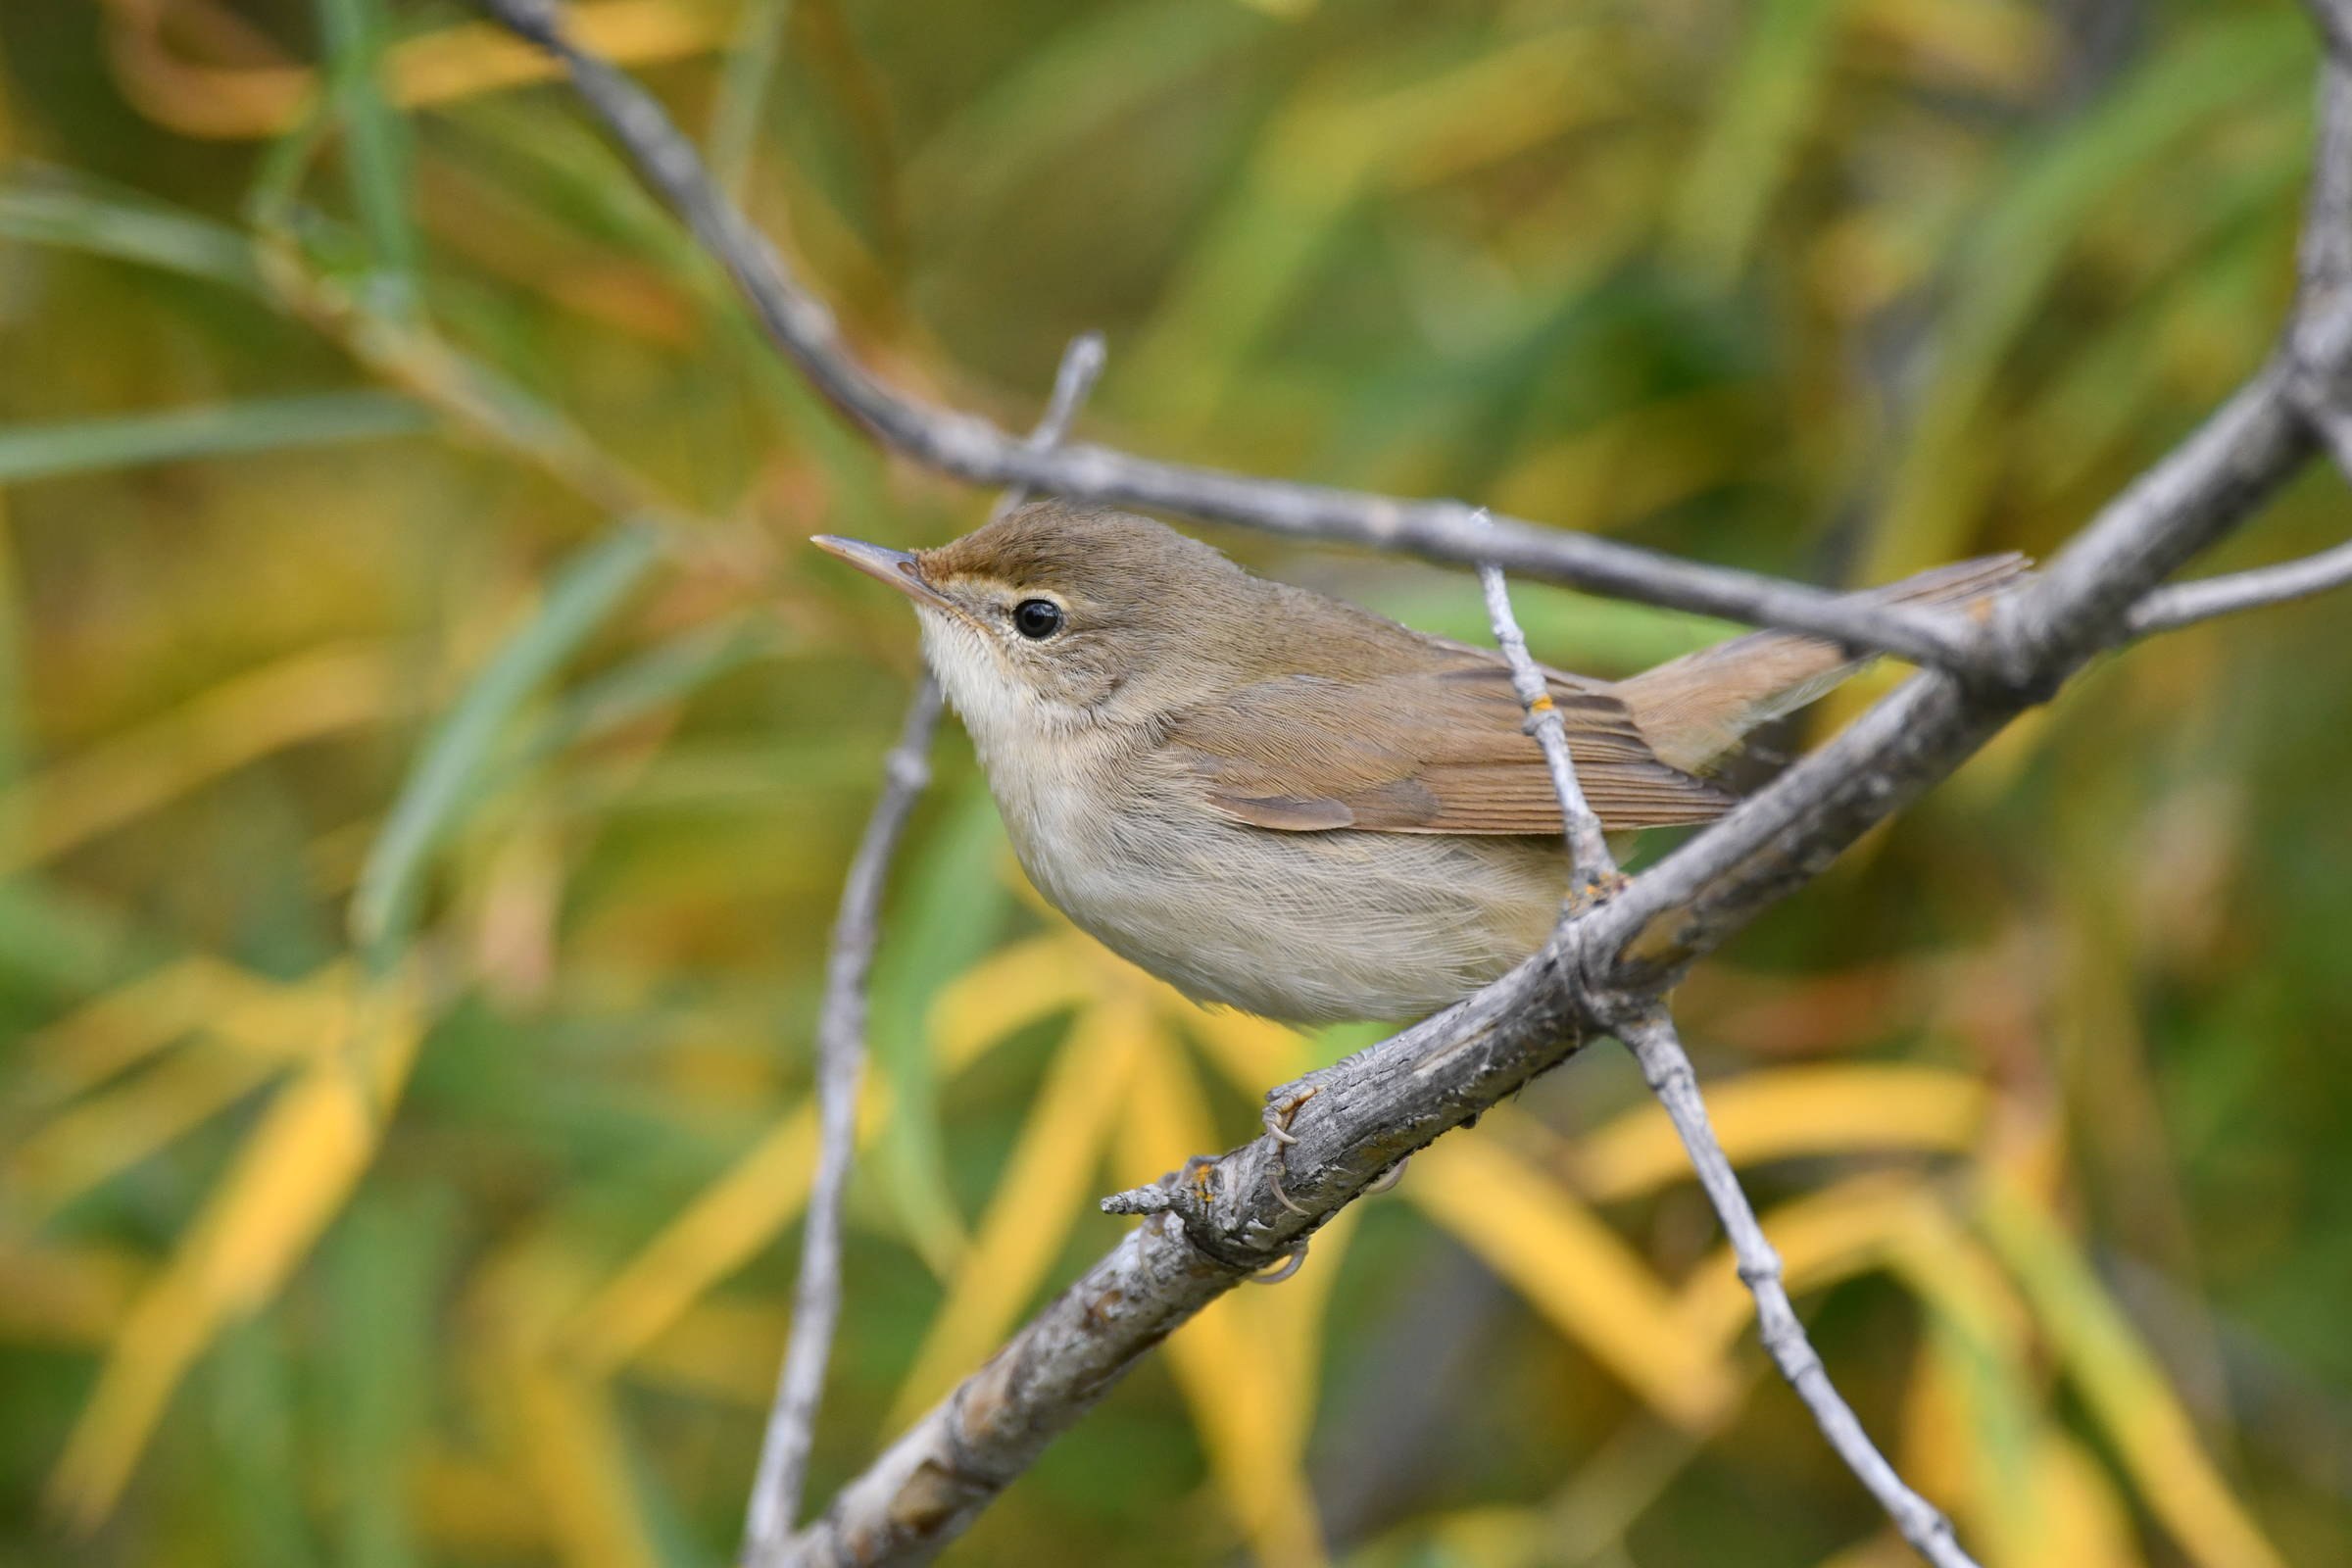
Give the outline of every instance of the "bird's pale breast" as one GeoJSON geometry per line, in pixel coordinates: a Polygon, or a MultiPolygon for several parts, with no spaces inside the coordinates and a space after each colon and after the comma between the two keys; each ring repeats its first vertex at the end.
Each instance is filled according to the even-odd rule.
{"type": "Polygon", "coordinates": [[[990,778],[1022,864],[1041,891],[1079,925],[1116,952],[1200,1000],[1299,1023],[1419,1017],[1458,1000],[1536,951],[1555,919],[1564,881],[1561,848],[1549,839],[1268,830],[1229,821],[1208,810],[1178,777],[1154,779],[1151,754],[1120,746],[1104,743],[1062,750],[1050,769],[1010,757],[990,760],[990,778]]]}

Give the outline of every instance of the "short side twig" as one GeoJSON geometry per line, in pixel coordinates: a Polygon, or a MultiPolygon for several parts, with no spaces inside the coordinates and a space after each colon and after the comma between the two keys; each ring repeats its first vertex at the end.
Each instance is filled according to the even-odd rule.
{"type": "Polygon", "coordinates": [[[2352,542],[2292,562],[2172,585],[2155,590],[2134,607],[2129,621],[2134,636],[2169,631],[2218,616],[2287,603],[2352,585],[2352,542]]]}
{"type": "Polygon", "coordinates": [[[1544,754],[1553,788],[1562,808],[1564,832],[1571,861],[1571,884],[1589,896],[1609,892],[1619,876],[1601,822],[1582,792],[1566,737],[1564,721],[1551,698],[1547,680],[1534,661],[1510,605],[1507,584],[1500,566],[1482,563],[1477,569],[1494,633],[1510,668],[1514,690],[1527,712],[1529,729],[1544,754]]]}
{"type": "Polygon", "coordinates": [[[1976,1568],[1972,1558],[1959,1545],[1947,1517],[1907,1485],[1872,1442],[1852,1410],[1835,1387],[1796,1315],[1783,1282],[1782,1265],[1714,1133],[1692,1068],[1668,1011],[1650,1004],[1618,1023],[1615,1030],[1635,1055],[1649,1086],[1667,1113],[1731,1242],[1740,1278],[1756,1300],[1761,1340],[1772,1359],[1811,1412],[1832,1447],[1885,1509],[1904,1539],[1935,1568],[1976,1568]]]}
{"type": "MultiPolygon", "coordinates": [[[[747,1509],[746,1558],[755,1562],[788,1538],[799,1505],[841,1303],[841,1206],[855,1144],[855,1122],[865,1058],[866,982],[878,937],[880,905],[889,865],[913,806],[928,781],[928,756],[943,701],[937,682],[927,675],[920,681],[885,768],[885,784],[852,862],[833,933],[817,1033],[820,1149],[805,1225],[792,1326],[747,1509]]],[[[1101,335],[1086,332],[1064,351],[1052,399],[1030,441],[1041,448],[1061,440],[1101,373],[1105,355],[1101,335]]],[[[1015,490],[999,499],[999,515],[1025,498],[1015,490]]]]}
{"type": "MultiPolygon", "coordinates": [[[[1944,1515],[1904,1483],[1872,1442],[1834,1384],[1807,1338],[1784,1287],[1781,1265],[1712,1128],[1695,1075],[1662,998],[1637,1003],[1612,1028],[1636,1055],[1646,1081],[1669,1116],[1733,1246],[1740,1277],[1756,1299],[1762,1340],[1773,1360],[1811,1411],[1835,1451],[1880,1502],[1906,1541],[1935,1568],[1975,1568],[1944,1515]]],[[[1600,822],[1581,791],[1561,720],[1510,607],[1506,583],[1499,568],[1482,564],[1480,574],[1494,633],[1512,669],[1515,688],[1547,760],[1565,821],[1574,868],[1592,885],[1607,888],[1618,876],[1600,822]]],[[[1562,941],[1574,933],[1573,906],[1563,921],[1562,941]]]]}

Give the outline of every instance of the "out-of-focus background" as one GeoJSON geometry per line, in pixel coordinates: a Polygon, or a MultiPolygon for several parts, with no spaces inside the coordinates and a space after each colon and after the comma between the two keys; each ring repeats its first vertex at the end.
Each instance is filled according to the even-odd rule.
{"type": "MultiPolygon", "coordinates": [[[[812,530],[933,543],[973,525],[988,500],[887,462],[816,404],[538,62],[454,5],[324,0],[9,0],[0,17],[0,1562],[705,1565],[729,1562],[781,1335],[811,1148],[809,1032],[831,906],[916,662],[905,606],[802,543],[812,530]]],[[[1025,427],[1071,333],[1102,328],[1111,368],[1081,429],[1146,452],[1358,486],[1451,495],[1704,559],[1854,583],[1994,548],[2046,553],[2263,359],[2289,296],[2317,51],[2284,0],[1757,0],[1416,5],[1385,0],[579,0],[579,30],[656,87],[891,377],[1025,427]]],[[[2343,605],[2320,602],[2175,636],[2104,664],[1690,981],[1686,1026],[1826,1356],[1867,1421],[1991,1566],[2331,1564],[2352,1558],[2352,733],[2343,605]]],[[[1713,1223],[1621,1053],[1601,1048],[1416,1161],[1400,1188],[1334,1225],[1295,1282],[1224,1301],[1137,1372],[955,1549],[965,1563],[1877,1565],[1904,1559],[1762,1358],[1713,1223]]],[[[1358,1043],[1197,1012],[1069,931],[1023,890],[961,735],[951,730],[893,889],[875,1000],[876,1081],[851,1211],[849,1311],[816,1453],[819,1499],[1119,1231],[1092,1199],[1251,1134],[1257,1091],[1358,1043]]],[[[1214,533],[1244,561],[1455,635],[1485,635],[1463,573],[1214,533]]],[[[1521,585],[1538,651],[1575,669],[1621,673],[1721,634],[1716,625],[1521,585]]],[[[2211,564],[2252,564],[2340,538],[2344,481],[2316,471],[2211,564]]]]}

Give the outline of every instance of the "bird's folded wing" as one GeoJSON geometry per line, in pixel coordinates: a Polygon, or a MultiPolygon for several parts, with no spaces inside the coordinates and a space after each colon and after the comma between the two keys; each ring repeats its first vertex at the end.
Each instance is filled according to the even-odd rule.
{"type": "MultiPolygon", "coordinates": [[[[1453,668],[1344,682],[1323,676],[1290,676],[1253,686],[1179,715],[1166,742],[1209,806],[1236,819],[1263,828],[1290,831],[1356,830],[1474,835],[1556,833],[1562,818],[1541,749],[1523,729],[1524,715],[1501,663],[1468,657],[1453,668]]],[[[1734,797],[1658,760],[1621,702],[1603,685],[1555,676],[1551,685],[1584,794],[1608,828],[1621,829],[1704,822],[1722,814],[1734,797]]]]}

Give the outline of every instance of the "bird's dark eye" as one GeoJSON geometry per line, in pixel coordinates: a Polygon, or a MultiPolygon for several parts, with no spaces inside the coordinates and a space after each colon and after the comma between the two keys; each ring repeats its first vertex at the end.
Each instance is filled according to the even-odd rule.
{"type": "Polygon", "coordinates": [[[1064,617],[1061,608],[1049,600],[1029,599],[1019,603],[1012,612],[1012,620],[1016,630],[1027,639],[1040,640],[1050,637],[1061,627],[1064,617]]]}

